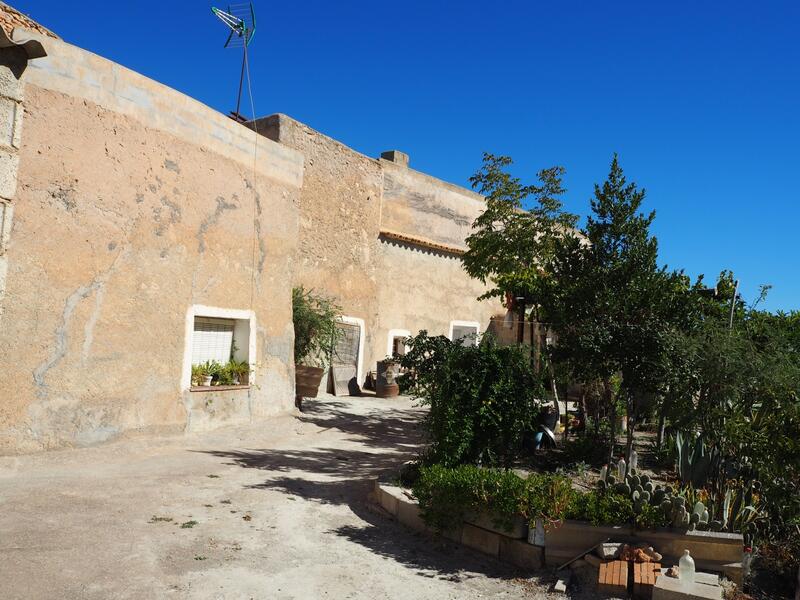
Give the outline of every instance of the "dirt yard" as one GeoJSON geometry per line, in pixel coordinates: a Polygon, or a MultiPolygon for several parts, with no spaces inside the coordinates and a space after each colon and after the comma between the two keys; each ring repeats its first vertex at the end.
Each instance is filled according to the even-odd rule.
{"type": "Polygon", "coordinates": [[[367,509],[368,478],[415,456],[420,412],[408,399],[342,398],[325,397],[306,403],[306,413],[282,416],[268,423],[198,435],[152,439],[129,439],[98,447],[15,458],[0,458],[0,599],[167,598],[371,599],[542,598],[547,588],[537,580],[519,581],[521,574],[476,553],[403,528],[367,509]]]}

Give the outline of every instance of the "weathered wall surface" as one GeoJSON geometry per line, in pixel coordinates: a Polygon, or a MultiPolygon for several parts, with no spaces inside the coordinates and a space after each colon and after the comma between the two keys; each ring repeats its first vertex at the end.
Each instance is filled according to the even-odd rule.
{"type": "MultiPolygon", "coordinates": [[[[378,161],[369,158],[285,115],[274,115],[256,121],[255,127],[260,134],[301,152],[305,159],[305,173],[300,198],[300,222],[297,259],[293,273],[293,283],[336,297],[346,316],[365,320],[365,350],[369,351],[380,342],[375,336],[378,328],[378,291],[383,282],[378,260],[379,246],[380,199],[382,191],[382,170],[378,161]]],[[[364,369],[365,373],[374,357],[365,352],[364,369]]]]}
{"type": "MultiPolygon", "coordinates": [[[[384,238],[381,244],[380,260],[383,272],[391,274],[392,285],[380,286],[378,300],[380,312],[378,338],[387,339],[391,329],[407,330],[414,334],[424,328],[431,334],[449,335],[451,321],[478,322],[481,334],[486,331],[493,315],[505,312],[498,302],[477,300],[486,290],[485,286],[467,275],[458,256],[384,238]]],[[[485,207],[483,198],[477,194],[389,161],[380,160],[384,175],[380,229],[423,239],[456,249],[466,250],[465,240],[475,219],[485,207]]]]}
{"type": "Polygon", "coordinates": [[[384,184],[381,215],[381,229],[412,236],[421,236],[439,244],[466,249],[465,239],[470,233],[472,224],[485,206],[484,201],[479,195],[411,169],[383,160],[381,164],[384,172],[384,184]]]}
{"type": "Polygon", "coordinates": [[[284,115],[274,115],[255,122],[259,133],[301,152],[306,160],[300,207],[299,255],[294,275],[295,282],[327,293],[337,298],[347,316],[365,321],[365,344],[362,374],[375,369],[375,363],[387,355],[389,331],[393,329],[406,330],[413,334],[424,328],[432,334],[448,335],[451,321],[477,321],[482,333],[493,315],[504,310],[498,303],[476,301],[486,288],[468,276],[454,254],[423,249],[413,244],[392,242],[382,238],[381,231],[387,230],[412,237],[420,237],[457,249],[463,249],[472,223],[484,206],[479,195],[386,160],[369,158],[284,115]]]}
{"type": "Polygon", "coordinates": [[[49,57],[31,64],[25,74],[25,126],[20,147],[18,185],[6,254],[8,267],[0,328],[0,454],[100,442],[130,429],[182,429],[195,422],[204,427],[209,413],[224,422],[256,418],[291,408],[293,393],[291,302],[292,261],[297,245],[299,188],[302,181],[302,156],[261,137],[191,99],[110,62],[59,41],[45,38],[49,57]],[[255,311],[257,325],[256,386],[206,397],[182,389],[186,308],[194,304],[255,311]]]}

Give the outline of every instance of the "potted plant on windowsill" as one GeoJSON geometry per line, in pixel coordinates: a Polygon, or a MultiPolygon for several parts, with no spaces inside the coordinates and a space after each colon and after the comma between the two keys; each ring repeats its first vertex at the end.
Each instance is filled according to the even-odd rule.
{"type": "Polygon", "coordinates": [[[230,374],[232,385],[249,385],[250,364],[246,361],[236,361],[235,359],[231,359],[228,364],[227,368],[230,374]]]}
{"type": "Polygon", "coordinates": [[[325,370],[330,364],[333,349],[341,333],[337,325],[342,311],[332,299],[315,293],[302,287],[293,288],[293,320],[295,335],[294,353],[296,380],[296,406],[302,410],[302,397],[316,397],[325,370]]]}

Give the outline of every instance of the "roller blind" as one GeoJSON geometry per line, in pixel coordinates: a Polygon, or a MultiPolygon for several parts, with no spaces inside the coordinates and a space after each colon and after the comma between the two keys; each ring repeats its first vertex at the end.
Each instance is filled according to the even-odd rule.
{"type": "Polygon", "coordinates": [[[214,361],[225,363],[229,362],[232,346],[235,321],[231,319],[220,319],[204,317],[195,317],[192,350],[192,365],[201,364],[207,361],[214,361]]]}
{"type": "Polygon", "coordinates": [[[476,335],[478,331],[476,327],[472,326],[454,325],[453,328],[453,333],[452,337],[454,342],[459,342],[464,346],[472,346],[477,345],[476,335]]]}

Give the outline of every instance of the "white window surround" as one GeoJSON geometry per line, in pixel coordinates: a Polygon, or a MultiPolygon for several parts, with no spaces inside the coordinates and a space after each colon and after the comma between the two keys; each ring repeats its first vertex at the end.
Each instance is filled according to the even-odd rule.
{"type": "Polygon", "coordinates": [[[359,347],[358,351],[356,380],[359,386],[362,385],[363,379],[363,361],[365,338],[365,321],[359,318],[346,316],[341,316],[340,318],[341,322],[359,326],[359,347]]]}
{"type": "Polygon", "coordinates": [[[475,328],[477,335],[480,335],[480,323],[473,321],[463,321],[455,320],[450,322],[448,338],[452,341],[453,337],[454,327],[471,327],[475,328]]]}
{"type": "Polygon", "coordinates": [[[387,351],[386,356],[392,356],[393,352],[393,344],[394,338],[399,337],[411,337],[411,333],[407,330],[399,329],[392,329],[388,331],[387,347],[387,351]]]}
{"type": "Polygon", "coordinates": [[[477,339],[481,332],[481,324],[476,321],[450,321],[450,332],[447,337],[451,342],[455,341],[453,338],[453,329],[457,327],[473,327],[475,330],[475,336],[476,340],[475,342],[477,345],[477,339]]]}
{"type": "Polygon", "coordinates": [[[191,384],[191,377],[193,338],[195,317],[206,317],[249,321],[248,360],[250,366],[252,383],[252,373],[255,369],[256,362],[256,320],[255,313],[251,310],[244,310],[198,305],[192,305],[187,310],[185,321],[185,332],[183,366],[181,380],[181,391],[190,390],[191,384]]]}

